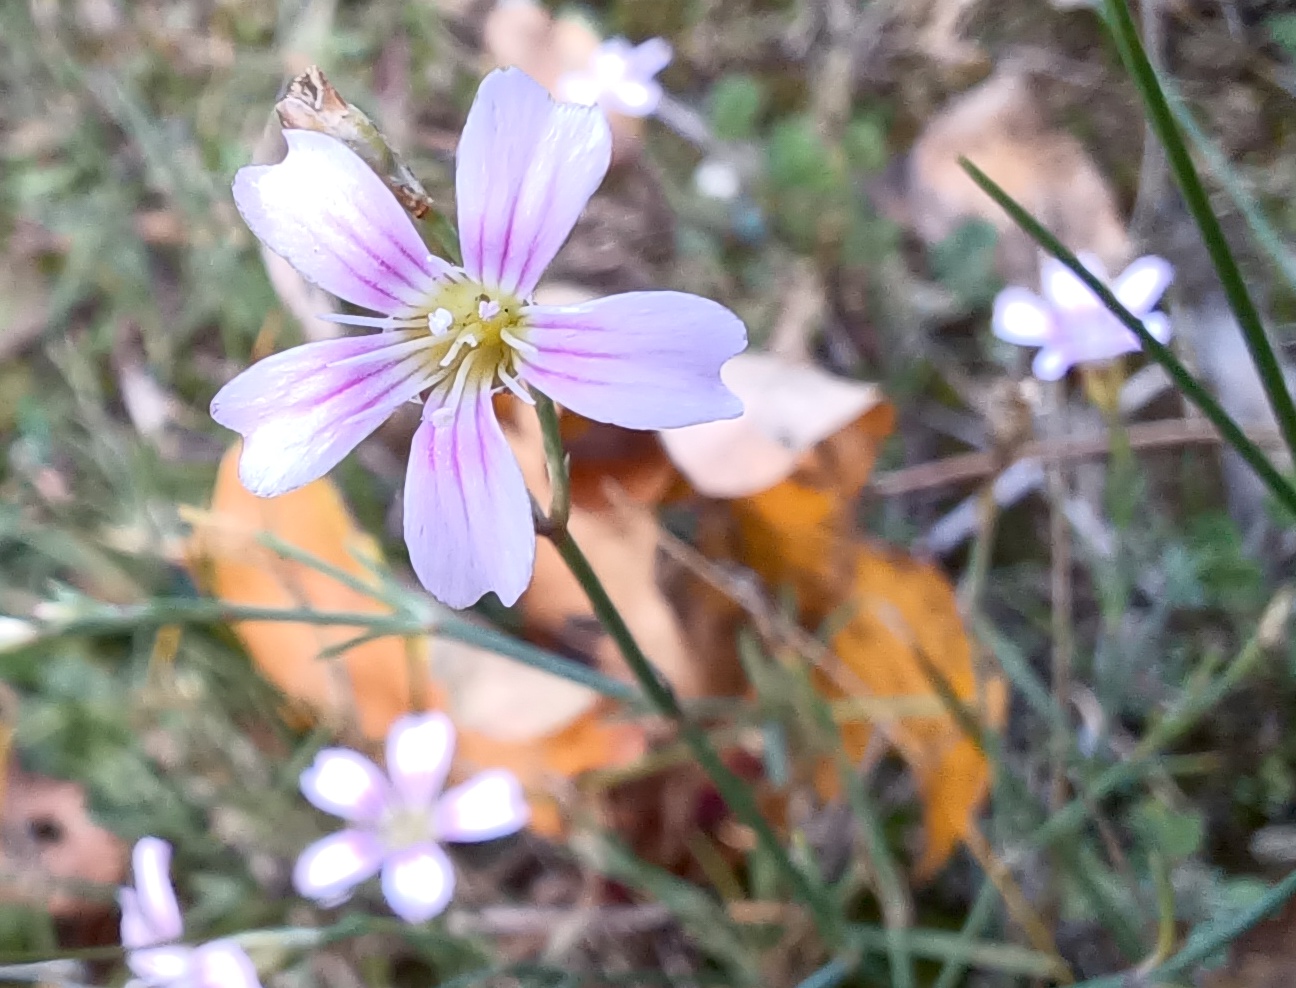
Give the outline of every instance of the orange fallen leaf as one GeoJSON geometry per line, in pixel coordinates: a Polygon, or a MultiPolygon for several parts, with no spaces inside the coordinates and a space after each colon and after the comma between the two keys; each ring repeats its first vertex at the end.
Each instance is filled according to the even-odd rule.
{"type": "MultiPolygon", "coordinates": [[[[859,544],[855,549],[855,572],[846,606],[856,608],[849,621],[833,638],[830,646],[844,666],[832,677],[821,675],[822,686],[830,696],[863,696],[897,698],[932,696],[935,691],[924,667],[924,660],[940,672],[959,699],[989,724],[1003,725],[1008,695],[1002,679],[989,679],[979,699],[972,652],[950,583],[935,566],[859,544]]],[[[946,861],[973,822],[973,816],[989,790],[989,763],[948,712],[929,717],[907,716],[886,726],[885,733],[914,772],[922,799],[926,841],[916,869],[919,877],[929,877],[946,861]]],[[[868,720],[842,724],[842,740],[851,759],[863,757],[874,729],[868,720]]],[[[820,773],[820,791],[835,792],[836,773],[820,773]]]]}
{"type": "MultiPolygon", "coordinates": [[[[202,588],[226,603],[263,607],[381,615],[392,611],[388,605],[304,563],[284,558],[259,541],[268,533],[365,583],[374,578],[361,559],[378,559],[381,553],[373,539],[358,529],[337,488],[326,477],[277,498],[260,498],[247,492],[238,479],[237,464],[240,446],[236,444],[225,454],[218,471],[210,513],[194,515],[194,535],[190,547],[191,568],[202,588]]],[[[331,719],[352,718],[365,738],[382,738],[391,722],[410,709],[411,696],[420,694],[411,688],[411,669],[421,668],[427,657],[426,642],[418,638],[384,637],[353,645],[333,659],[323,655],[366,632],[362,627],[324,626],[288,621],[241,621],[232,625],[256,665],[284,694],[316,715],[331,719]]]]}
{"type": "MultiPolygon", "coordinates": [[[[737,558],[762,576],[771,587],[794,589],[804,618],[815,623],[831,615],[844,615],[845,623],[830,642],[836,667],[816,669],[816,680],[828,699],[859,697],[898,699],[939,697],[925,670],[928,665],[941,673],[958,697],[991,725],[1001,725],[1006,712],[1006,688],[999,679],[977,684],[972,651],[950,583],[938,569],[900,553],[880,550],[860,541],[853,524],[854,503],[894,422],[890,406],[818,371],[806,376],[806,387],[752,388],[744,396],[748,428],[762,432],[771,451],[765,467],[776,480],[727,504],[737,531],[737,558]],[[816,409],[817,396],[835,393],[836,401],[816,409]],[[826,378],[833,387],[813,385],[814,376],[826,378]]],[[[842,741],[853,760],[863,756],[873,731],[879,728],[915,773],[922,798],[926,843],[916,871],[925,877],[941,867],[965,833],[989,787],[989,763],[947,710],[937,714],[897,716],[887,723],[863,719],[842,724],[842,741]]],[[[836,796],[837,774],[824,768],[815,779],[824,797],[836,796]]],[[[713,490],[724,488],[724,477],[708,477],[705,457],[693,461],[713,490]]],[[[695,472],[674,450],[675,463],[692,478],[695,472]]],[[[751,376],[755,379],[779,369],[772,364],[751,376]]]]}

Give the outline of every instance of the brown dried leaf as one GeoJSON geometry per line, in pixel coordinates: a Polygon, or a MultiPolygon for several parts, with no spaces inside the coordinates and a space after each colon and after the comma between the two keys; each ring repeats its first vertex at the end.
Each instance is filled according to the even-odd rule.
{"type": "Polygon", "coordinates": [[[111,897],[87,898],[84,893],[85,884],[104,886],[105,891],[122,881],[125,872],[126,848],[116,836],[96,825],[89,817],[83,790],[75,783],[23,772],[12,761],[0,784],[0,901],[27,903],[47,910],[56,919],[92,919],[111,910],[111,897]]]}
{"type": "MultiPolygon", "coordinates": [[[[746,352],[730,360],[722,370],[722,379],[744,402],[744,412],[739,418],[660,432],[661,439],[672,461],[698,491],[711,497],[738,498],[764,491],[791,476],[815,446],[849,428],[862,427],[862,435],[881,437],[890,432],[893,412],[876,386],[838,378],[812,366],[765,353],[746,352]]],[[[872,466],[869,455],[865,472],[872,466]]]]}
{"type": "Polygon", "coordinates": [[[930,245],[942,241],[967,220],[976,217],[993,225],[1000,235],[998,261],[1001,275],[1010,283],[1030,285],[1037,279],[1039,253],[1033,241],[973,182],[959,164],[960,157],[967,157],[1073,250],[1090,250],[1114,270],[1119,270],[1130,258],[1131,244],[1109,186],[1084,148],[1067,132],[1049,128],[1024,76],[1005,71],[958,97],[931,120],[910,153],[908,203],[916,231],[930,245]]]}

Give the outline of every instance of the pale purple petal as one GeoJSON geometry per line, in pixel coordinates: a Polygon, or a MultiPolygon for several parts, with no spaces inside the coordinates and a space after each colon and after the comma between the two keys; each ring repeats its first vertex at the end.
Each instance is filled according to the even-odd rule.
{"type": "Polygon", "coordinates": [[[1146,256],[1136,260],[1129,265],[1116,281],[1113,290],[1118,300],[1133,314],[1140,317],[1148,313],[1159,300],[1173,279],[1174,271],[1168,261],[1156,256],[1146,256]]]}
{"type": "Polygon", "coordinates": [[[121,914],[121,944],[127,948],[135,948],[157,943],[158,939],[152,930],[140,907],[135,889],[130,887],[125,887],[118,890],[118,898],[121,914]]]}
{"type": "Polygon", "coordinates": [[[672,61],[673,53],[671,45],[665,39],[654,37],[646,40],[635,47],[627,56],[632,75],[645,81],[663,70],[672,61]]]}
{"type": "Polygon", "coordinates": [[[716,302],[680,292],[633,292],[569,306],[533,306],[524,311],[529,324],[524,337],[538,352],[523,354],[522,378],[556,401],[587,418],[635,429],[670,428],[735,417],[742,413],[742,402],[721,383],[720,366],[746,347],[746,329],[736,315],[716,302]]]}
{"type": "Polygon", "coordinates": [[[192,959],[193,973],[193,988],[260,988],[260,982],[254,965],[245,950],[231,939],[220,939],[199,947],[194,951],[192,959]]]}
{"type": "Polygon", "coordinates": [[[1010,343],[1026,346],[1040,346],[1047,342],[1054,334],[1054,320],[1050,309],[1042,300],[1032,293],[1022,288],[1010,287],[999,293],[995,300],[992,324],[995,336],[1010,343]]]}
{"type": "Polygon", "coordinates": [[[252,232],[310,281],[342,299],[387,315],[406,312],[424,301],[434,281],[448,272],[448,264],[430,255],[408,215],[376,174],[353,152],[338,140],[313,131],[291,130],[283,132],[290,151],[280,164],[250,166],[240,169],[233,184],[234,200],[252,232]]]}
{"type": "Polygon", "coordinates": [[[429,336],[408,332],[394,332],[314,342],[263,359],[225,385],[212,400],[211,415],[218,422],[245,437],[239,467],[242,484],[254,494],[271,497],[300,487],[326,474],[399,407],[424,389],[430,370],[425,354],[429,336]]]}
{"type": "Polygon", "coordinates": [[[545,269],[569,235],[587,201],[601,183],[611,160],[611,135],[602,112],[592,107],[555,103],[538,83],[516,68],[494,70],[483,81],[464,127],[457,155],[456,192],[464,267],[469,275],[491,287],[523,297],[530,296],[545,269]]]}
{"type": "MultiPolygon", "coordinates": [[[[1101,301],[1080,278],[1059,261],[1050,257],[1044,260],[1041,269],[1041,288],[1046,299],[1058,310],[1065,312],[1080,312],[1103,308],[1101,301]]],[[[1082,252],[1076,257],[1100,281],[1107,282],[1105,268],[1096,256],[1082,252]]]]}
{"type": "Polygon", "coordinates": [[[444,840],[454,842],[477,842],[490,840],[514,833],[523,828],[530,818],[530,810],[525,800],[518,780],[513,773],[503,770],[491,770],[480,774],[460,785],[453,787],[443,795],[437,806],[437,832],[444,840]]]}
{"type": "Polygon", "coordinates": [[[126,956],[127,966],[137,977],[152,985],[182,982],[190,972],[193,948],[183,945],[177,945],[128,951],[126,956]]]}
{"type": "Polygon", "coordinates": [[[663,96],[663,91],[660,85],[652,80],[626,79],[613,87],[606,93],[603,101],[607,109],[627,116],[638,117],[648,116],[656,111],[663,96]]]}
{"type": "Polygon", "coordinates": [[[1142,321],[1145,327],[1156,340],[1164,344],[1169,342],[1173,334],[1172,326],[1166,313],[1154,312],[1144,317],[1142,321]]]}
{"type": "Polygon", "coordinates": [[[562,101],[581,105],[592,106],[598,103],[603,94],[603,86],[600,80],[591,73],[574,71],[563,74],[558,81],[557,94],[562,101]]]}
{"type": "Polygon", "coordinates": [[[383,866],[382,885],[384,895],[393,912],[408,923],[422,923],[444,911],[453,896],[455,880],[452,864],[443,850],[435,844],[427,843],[393,853],[383,866]]]}
{"type": "Polygon", "coordinates": [[[387,769],[393,784],[407,807],[430,808],[443,787],[450,770],[455,738],[454,729],[448,717],[441,713],[403,716],[393,724],[387,736],[386,753],[387,769]]]}
{"type": "Polygon", "coordinates": [[[344,898],[356,886],[376,873],[383,863],[384,851],[378,836],[370,832],[348,829],[321,839],[310,845],[301,853],[294,867],[293,878],[294,887],[302,896],[328,903],[344,898]]]}
{"type": "Polygon", "coordinates": [[[134,845],[132,856],[135,896],[134,905],[138,907],[138,915],[142,921],[139,925],[150,938],[126,946],[141,946],[162,943],[181,938],[183,927],[181,915],[169,873],[172,850],[171,845],[157,837],[144,837],[134,845]]]}
{"type": "Polygon", "coordinates": [[[368,823],[378,820],[386,807],[390,790],[386,779],[374,763],[356,751],[343,748],[327,748],[318,752],[312,765],[302,772],[300,779],[301,790],[306,799],[319,809],[348,821],[368,823]]]}
{"type": "Polygon", "coordinates": [[[470,606],[487,592],[494,591],[505,605],[512,605],[529,583],[534,563],[535,537],[530,498],[520,470],[496,418],[488,391],[466,392],[456,409],[434,409],[430,399],[413,441],[404,496],[404,532],[412,564],[421,582],[434,597],[453,608],[470,606]]]}
{"type": "Polygon", "coordinates": [[[1035,377],[1042,381],[1056,381],[1063,378],[1072,365],[1073,361],[1070,354],[1064,349],[1060,347],[1046,347],[1038,351],[1033,361],[1032,372],[1035,377]]]}

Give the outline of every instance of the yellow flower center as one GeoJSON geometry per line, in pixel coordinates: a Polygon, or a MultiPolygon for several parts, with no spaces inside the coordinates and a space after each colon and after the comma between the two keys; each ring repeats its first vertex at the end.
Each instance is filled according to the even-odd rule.
{"type": "Polygon", "coordinates": [[[380,835],[386,847],[394,852],[436,839],[436,834],[430,811],[401,807],[391,810],[381,822],[380,835]]]}
{"type": "Polygon", "coordinates": [[[448,282],[439,287],[426,304],[426,329],[432,340],[428,355],[431,373],[432,402],[452,410],[466,389],[492,389],[501,384],[528,403],[532,400],[518,380],[522,353],[534,352],[534,347],[526,341],[527,325],[522,313],[523,302],[512,295],[490,290],[471,280],[448,282]]]}

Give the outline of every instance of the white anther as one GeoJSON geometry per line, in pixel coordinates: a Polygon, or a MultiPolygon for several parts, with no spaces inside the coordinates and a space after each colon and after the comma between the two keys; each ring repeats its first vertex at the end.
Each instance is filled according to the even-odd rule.
{"type": "Polygon", "coordinates": [[[442,307],[429,314],[427,320],[429,330],[434,337],[439,337],[445,334],[452,326],[454,321],[452,313],[447,309],[442,307]]]}
{"type": "Polygon", "coordinates": [[[443,427],[449,424],[453,419],[455,410],[449,406],[444,406],[435,410],[431,413],[430,420],[435,427],[443,427]]]}
{"type": "Polygon", "coordinates": [[[478,310],[479,318],[483,320],[487,320],[492,319],[499,315],[501,308],[499,301],[488,299],[479,300],[478,310]]]}

